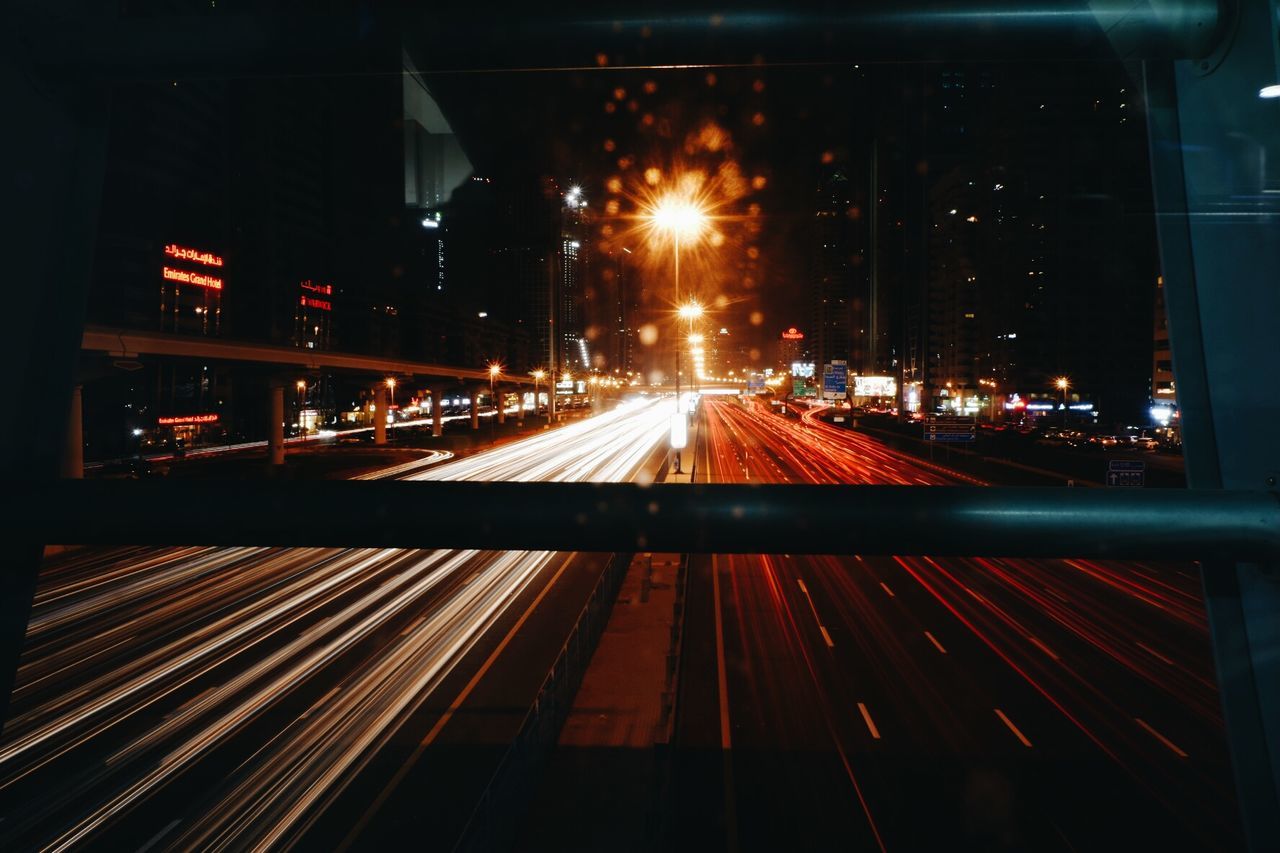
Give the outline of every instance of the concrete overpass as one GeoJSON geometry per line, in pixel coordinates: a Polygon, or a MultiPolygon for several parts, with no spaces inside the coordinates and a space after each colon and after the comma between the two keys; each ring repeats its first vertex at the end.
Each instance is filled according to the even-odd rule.
{"type": "MultiPolygon", "coordinates": [[[[443,407],[440,402],[446,390],[462,384],[470,397],[471,429],[477,429],[480,392],[488,389],[492,378],[487,368],[471,368],[384,357],[137,330],[86,325],[82,336],[81,351],[102,353],[121,360],[146,355],[276,365],[311,371],[329,370],[420,378],[432,398],[432,434],[439,437],[443,431],[443,407]]],[[[83,475],[82,402],[78,385],[73,394],[64,474],[74,477],[83,475]]],[[[268,442],[272,464],[284,464],[284,382],[271,385],[268,432],[268,442]]],[[[500,374],[494,382],[495,391],[534,386],[533,378],[500,374]]],[[[387,411],[386,387],[380,380],[373,385],[376,410],[387,411]]],[[[384,417],[374,417],[375,444],[386,444],[386,422],[384,417]]],[[[497,405],[498,423],[505,423],[505,407],[497,405]]],[[[523,405],[516,416],[523,420],[523,405]]]]}

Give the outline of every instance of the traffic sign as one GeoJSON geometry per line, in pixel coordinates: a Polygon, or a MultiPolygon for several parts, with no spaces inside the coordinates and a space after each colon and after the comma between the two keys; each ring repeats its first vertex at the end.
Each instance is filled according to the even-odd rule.
{"type": "Polygon", "coordinates": [[[1106,486],[1111,487],[1122,487],[1139,488],[1145,486],[1145,462],[1138,460],[1120,460],[1114,459],[1108,461],[1108,470],[1106,476],[1106,486]]]}
{"type": "Polygon", "coordinates": [[[834,360],[823,365],[823,391],[824,397],[828,395],[838,398],[846,396],[847,392],[847,360],[834,360]]]}
{"type": "Polygon", "coordinates": [[[930,415],[925,418],[923,436],[926,441],[943,442],[972,442],[976,440],[976,425],[974,417],[930,415]]]}

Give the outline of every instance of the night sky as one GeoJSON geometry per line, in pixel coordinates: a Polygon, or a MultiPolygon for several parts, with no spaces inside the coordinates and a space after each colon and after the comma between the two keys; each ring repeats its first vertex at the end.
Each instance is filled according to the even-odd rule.
{"type": "MultiPolygon", "coordinates": [[[[717,178],[716,228],[726,237],[721,245],[682,255],[682,281],[717,309],[712,320],[764,348],[788,325],[805,325],[809,311],[803,252],[806,246],[804,233],[821,169],[846,158],[866,105],[856,92],[853,69],[733,67],[729,68],[643,71],[602,69],[588,71],[434,75],[427,78],[479,172],[522,181],[542,174],[580,183],[593,208],[598,251],[613,245],[646,246],[632,221],[646,189],[645,170],[661,169],[660,191],[674,169],[701,170],[717,178]]],[[[642,274],[653,281],[670,277],[669,253],[641,252],[642,274]]]]}

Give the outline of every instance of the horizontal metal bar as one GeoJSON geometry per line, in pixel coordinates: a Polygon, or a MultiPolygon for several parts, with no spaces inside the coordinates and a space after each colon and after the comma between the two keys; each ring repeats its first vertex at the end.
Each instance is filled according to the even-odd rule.
{"type": "Polygon", "coordinates": [[[4,513],[2,528],[11,539],[58,544],[154,544],[521,549],[589,551],[661,550],[674,552],[1145,558],[1190,559],[1211,556],[1251,561],[1280,559],[1280,500],[1272,493],[1232,491],[761,485],[610,484],[335,481],[310,483],[221,481],[60,481],[16,490],[23,497],[4,513]]]}
{"type": "Polygon", "coordinates": [[[674,0],[651,0],[645,3],[607,1],[578,6],[570,3],[528,7],[532,14],[483,19],[459,6],[443,14],[433,10],[422,14],[422,70],[457,68],[539,68],[554,64],[595,67],[603,55],[606,65],[643,66],[731,63],[766,64],[949,61],[1063,61],[1126,58],[1159,59],[1201,58],[1212,52],[1226,30],[1231,7],[1217,0],[864,0],[840,3],[806,0],[725,8],[674,0]]]}
{"type": "Polygon", "coordinates": [[[243,74],[336,74],[399,70],[384,66],[408,44],[421,72],[576,67],[627,66],[817,62],[1063,60],[1126,58],[1159,59],[1198,58],[1210,54],[1226,30],[1229,4],[1215,0],[900,0],[834,3],[811,0],[753,4],[749,10],[700,7],[683,0],[652,0],[642,3],[601,0],[591,4],[530,4],[495,15],[461,4],[425,4],[420,11],[389,6],[361,14],[214,14],[194,16],[73,17],[31,13],[11,22],[27,54],[26,63],[45,73],[92,74],[96,80],[243,74]]]}

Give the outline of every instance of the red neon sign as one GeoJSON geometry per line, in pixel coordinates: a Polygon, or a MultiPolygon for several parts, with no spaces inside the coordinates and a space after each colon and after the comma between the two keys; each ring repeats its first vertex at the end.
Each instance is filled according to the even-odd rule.
{"type": "Polygon", "coordinates": [[[217,422],[219,419],[219,415],[214,413],[180,416],[163,416],[157,418],[157,425],[191,425],[217,422]]]}
{"type": "Polygon", "coordinates": [[[164,254],[177,259],[192,261],[210,266],[221,267],[224,263],[223,258],[210,253],[174,244],[164,246],[164,254]]]}
{"type": "Polygon", "coordinates": [[[332,295],[332,285],[324,284],[315,284],[310,280],[305,280],[300,283],[300,287],[305,290],[324,295],[332,295]]]}
{"type": "Polygon", "coordinates": [[[304,295],[300,297],[300,304],[304,307],[310,307],[325,311],[332,311],[331,304],[328,300],[315,299],[304,295]]]}
{"type": "Polygon", "coordinates": [[[220,291],[223,287],[222,279],[212,276],[175,269],[166,266],[162,268],[164,279],[220,291]]]}
{"type": "Polygon", "coordinates": [[[799,340],[804,338],[804,334],[798,331],[796,327],[790,327],[788,330],[782,333],[781,338],[788,340],[799,340]]]}

